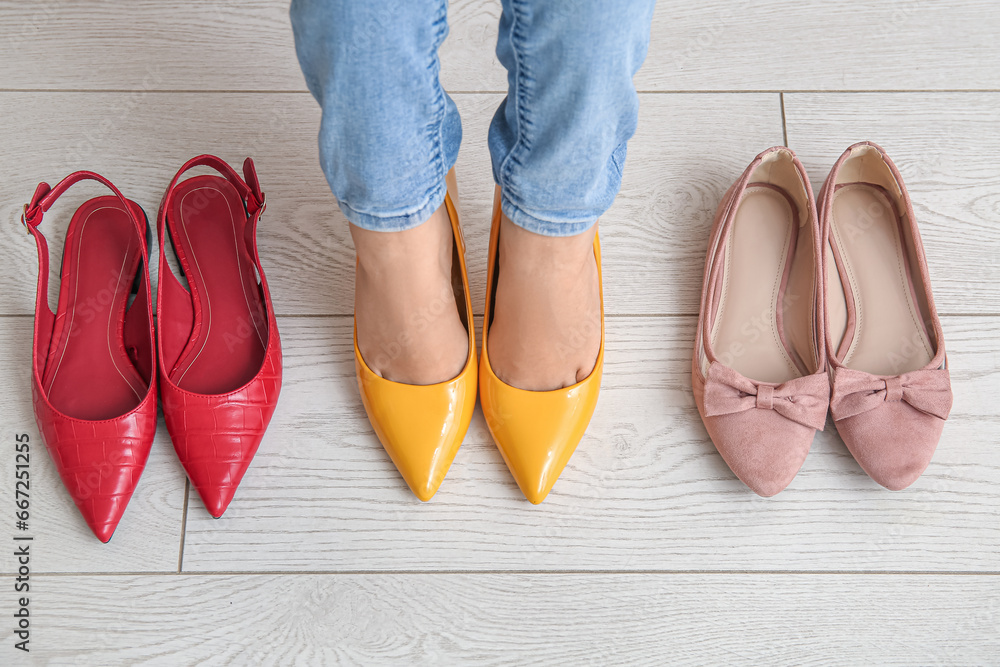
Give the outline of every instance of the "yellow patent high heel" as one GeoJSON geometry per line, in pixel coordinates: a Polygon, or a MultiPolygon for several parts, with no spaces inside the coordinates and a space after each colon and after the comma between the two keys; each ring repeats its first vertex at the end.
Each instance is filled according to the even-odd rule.
{"type": "MultiPolygon", "coordinates": [[[[499,187],[497,188],[491,230],[487,288],[480,367],[480,402],[489,430],[512,474],[525,497],[534,504],[539,504],[545,499],[575,450],[589,424],[597,402],[602,376],[605,340],[604,331],[603,292],[601,298],[601,344],[594,369],[587,378],[569,387],[551,391],[529,391],[510,386],[498,378],[493,371],[488,358],[487,339],[492,316],[492,303],[496,287],[498,267],[498,241],[501,216],[499,187]]],[[[600,245],[595,233],[594,250],[598,271],[599,290],[602,289],[600,245]]]]}
{"type": "Polygon", "coordinates": [[[356,325],[354,335],[355,366],[361,398],[373,430],[411,490],[422,501],[428,501],[438,490],[467,432],[475,406],[477,385],[477,368],[475,339],[465,257],[465,245],[458,217],[456,180],[453,169],[446,177],[448,190],[445,201],[452,227],[454,242],[453,272],[457,266],[461,275],[462,298],[456,296],[460,315],[469,335],[469,351],[466,365],[458,376],[448,381],[432,385],[412,385],[389,381],[375,374],[364,361],[358,347],[356,325]]]}

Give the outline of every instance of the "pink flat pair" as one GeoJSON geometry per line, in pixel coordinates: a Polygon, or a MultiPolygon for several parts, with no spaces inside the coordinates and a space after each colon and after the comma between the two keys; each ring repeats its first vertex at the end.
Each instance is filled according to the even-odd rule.
{"type": "Polygon", "coordinates": [[[824,429],[828,408],[845,443],[866,474],[893,491],[910,486],[924,471],[932,458],[953,402],[941,328],[933,301],[925,255],[910,200],[897,167],[879,146],[865,141],[851,147],[839,158],[820,193],[818,211],[805,169],[790,148],[776,147],[759,154],[724,197],[714,222],[707,257],[692,372],[695,400],[708,433],[732,471],[758,495],[771,496],[786,488],[802,466],[816,431],[824,429]]]}

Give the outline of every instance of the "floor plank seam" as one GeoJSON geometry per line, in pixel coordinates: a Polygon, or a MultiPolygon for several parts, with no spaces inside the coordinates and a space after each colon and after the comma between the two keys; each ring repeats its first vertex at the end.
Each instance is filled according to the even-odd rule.
{"type": "Polygon", "coordinates": [[[783,92],[779,94],[781,118],[782,122],[783,144],[786,147],[790,146],[789,145],[787,123],[785,101],[785,94],[783,92]]]}
{"type": "Polygon", "coordinates": [[[190,479],[185,476],[185,487],[184,500],[182,512],[181,532],[180,539],[177,572],[179,574],[183,572],[183,562],[186,534],[186,525],[188,514],[190,491],[190,479]]]}
{"type": "Polygon", "coordinates": [[[1000,571],[955,571],[827,570],[661,570],[654,569],[630,570],[586,569],[544,570],[484,570],[480,569],[460,570],[430,570],[301,570],[219,571],[182,571],[92,572],[37,572],[33,576],[71,577],[180,576],[215,577],[248,576],[382,576],[403,575],[408,576],[453,575],[458,576],[481,575],[485,576],[500,575],[520,576],[527,575],[558,575],[562,576],[583,575],[635,576],[708,575],[731,576],[782,576],[787,575],[810,576],[923,576],[972,577],[1000,577],[1000,571]]]}

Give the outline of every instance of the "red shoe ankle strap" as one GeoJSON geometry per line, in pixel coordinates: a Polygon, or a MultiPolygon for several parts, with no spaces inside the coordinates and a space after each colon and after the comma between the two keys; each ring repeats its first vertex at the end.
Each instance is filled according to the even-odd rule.
{"type": "Polygon", "coordinates": [[[102,183],[118,198],[135,225],[142,244],[144,259],[146,254],[146,237],[145,222],[138,219],[128,201],[118,189],[106,178],[94,172],[88,171],[77,171],[62,179],[55,187],[51,187],[45,182],[39,183],[29,203],[24,205],[21,217],[21,221],[29,233],[38,239],[41,235],[37,228],[41,223],[45,213],[50,209],[57,199],[73,185],[84,180],[92,180],[102,183]]]}
{"type": "Polygon", "coordinates": [[[77,171],[62,179],[54,188],[43,182],[38,185],[29,203],[24,205],[21,217],[22,223],[35,240],[38,254],[39,274],[36,299],[36,315],[43,307],[48,311],[47,295],[49,264],[48,246],[44,236],[38,229],[46,212],[50,209],[56,200],[73,185],[84,180],[94,180],[106,186],[122,204],[136,228],[143,263],[147,266],[149,261],[148,255],[146,223],[144,219],[140,220],[127,199],[108,179],[94,172],[86,171],[77,171]]]}
{"type": "Polygon", "coordinates": [[[204,154],[193,158],[187,161],[177,172],[166,189],[158,218],[158,231],[162,235],[165,216],[176,185],[184,173],[197,166],[206,166],[215,170],[225,177],[235,188],[243,201],[248,218],[252,218],[263,211],[266,205],[265,196],[261,189],[252,158],[247,157],[243,164],[244,178],[240,178],[236,171],[226,162],[216,156],[204,154]]]}

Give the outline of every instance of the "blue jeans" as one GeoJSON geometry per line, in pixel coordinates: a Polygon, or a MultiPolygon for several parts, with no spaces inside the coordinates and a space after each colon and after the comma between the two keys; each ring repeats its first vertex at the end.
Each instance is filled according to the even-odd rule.
{"type": "MultiPolygon", "coordinates": [[[[496,55],[507,70],[509,91],[491,122],[489,142],[494,180],[500,185],[503,211],[512,222],[532,232],[553,236],[575,235],[588,229],[611,205],[619,189],[627,142],[637,125],[638,97],[631,80],[646,56],[654,0],[503,0],[496,55]]],[[[291,11],[297,54],[309,89],[323,108],[319,145],[322,168],[345,216],[355,225],[374,231],[400,231],[421,224],[444,202],[445,176],[456,161],[463,131],[457,108],[440,84],[438,49],[447,34],[447,0],[292,0],[291,11]]]]}

